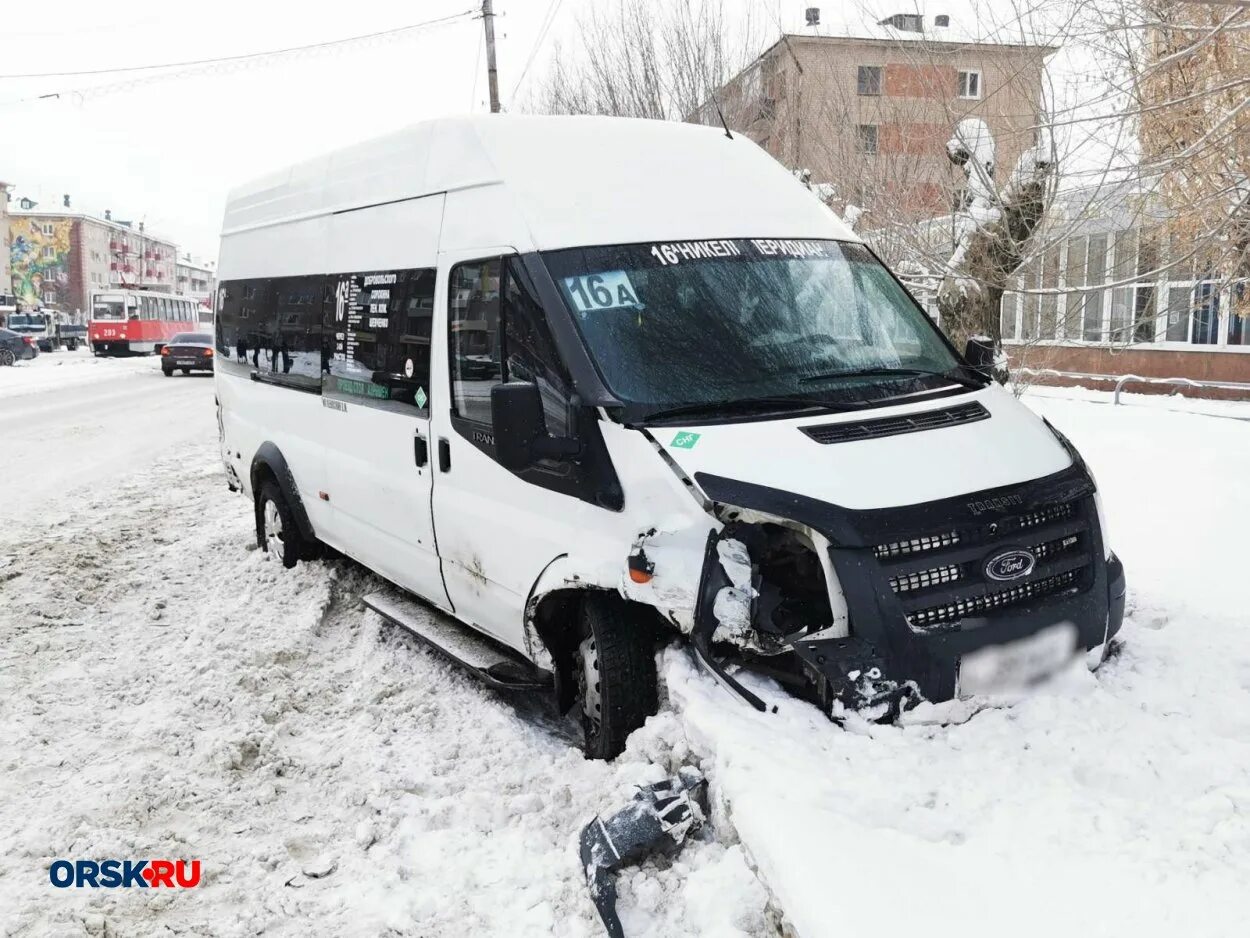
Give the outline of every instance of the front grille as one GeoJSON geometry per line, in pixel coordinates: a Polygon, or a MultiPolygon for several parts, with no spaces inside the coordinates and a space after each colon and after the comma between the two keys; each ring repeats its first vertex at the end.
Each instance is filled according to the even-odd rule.
{"type": "Polygon", "coordinates": [[[976,615],[1028,600],[1051,595],[1076,585],[1081,574],[1081,570],[1073,570],[1040,580],[1030,581],[1010,588],[915,611],[908,615],[908,622],[914,628],[923,629],[955,621],[969,616],[976,615]]]}
{"type": "Polygon", "coordinates": [[[934,524],[924,535],[906,536],[898,529],[906,524],[906,515],[899,515],[890,526],[890,537],[882,537],[872,551],[910,626],[917,631],[953,628],[963,618],[978,616],[1088,585],[1093,553],[1089,533],[1093,515],[1087,496],[1039,507],[1014,516],[1000,516],[990,521],[980,517],[949,525],[934,524]],[[1035,558],[1034,570],[1017,581],[1003,582],[989,578],[984,566],[1000,552],[1025,547],[1035,558]]]}
{"type": "Polygon", "coordinates": [[[944,409],[866,420],[841,422],[800,428],[809,437],[821,444],[831,444],[867,440],[935,429],[988,419],[991,415],[979,402],[966,404],[944,409]]]}
{"type": "Polygon", "coordinates": [[[952,582],[959,580],[963,575],[962,567],[958,565],[947,565],[941,567],[920,571],[891,578],[890,582],[891,586],[896,593],[912,591],[952,582]]]}
{"type": "Polygon", "coordinates": [[[1020,516],[1017,523],[1018,529],[1025,529],[1069,519],[1073,516],[1076,505],[1070,502],[1065,504],[1054,505],[1020,516]]]}
{"type": "MultiPolygon", "coordinates": [[[[889,582],[895,593],[911,592],[963,580],[971,576],[980,561],[971,561],[959,564],[947,564],[895,576],[890,578],[889,582]]],[[[1045,560],[1050,559],[1076,546],[1080,540],[1077,535],[1073,534],[1039,544],[1028,546],[1029,550],[1039,563],[1045,560]]]]}
{"type": "Polygon", "coordinates": [[[873,549],[877,557],[883,559],[915,554],[951,546],[960,543],[960,536],[958,532],[952,531],[945,533],[925,536],[879,545],[873,549]]]}

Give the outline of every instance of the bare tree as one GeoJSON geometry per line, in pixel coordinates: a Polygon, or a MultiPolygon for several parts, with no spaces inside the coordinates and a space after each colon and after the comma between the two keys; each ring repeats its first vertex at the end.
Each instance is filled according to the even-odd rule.
{"type": "Polygon", "coordinates": [[[757,32],[751,18],[728,20],[722,0],[681,0],[667,5],[640,0],[616,0],[611,6],[591,5],[578,21],[577,49],[555,47],[549,72],[528,108],[544,113],[595,114],[685,121],[703,107],[756,52],[757,32]]]}

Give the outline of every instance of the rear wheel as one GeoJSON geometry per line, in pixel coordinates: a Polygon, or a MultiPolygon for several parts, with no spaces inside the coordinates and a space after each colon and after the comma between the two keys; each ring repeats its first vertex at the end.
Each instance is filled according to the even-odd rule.
{"type": "Polygon", "coordinates": [[[181,368],[181,373],[184,375],[188,375],[192,372],[190,368],[181,368]]]}
{"type": "Polygon", "coordinates": [[[581,638],[575,664],[585,751],[590,758],[612,759],[622,751],[629,734],[640,727],[657,709],[657,681],[653,641],[646,625],[638,620],[627,603],[614,596],[591,594],[583,601],[581,615],[581,638]]]}
{"type": "Polygon", "coordinates": [[[10,366],[14,365],[16,358],[12,350],[7,348],[0,348],[0,366],[10,366]]]}
{"type": "Polygon", "coordinates": [[[162,367],[162,371],[165,377],[172,377],[173,371],[171,368],[162,367]]]}
{"type": "Polygon", "coordinates": [[[277,483],[271,479],[261,485],[256,507],[257,544],[273,558],[281,561],[286,568],[293,568],[300,559],[308,554],[309,547],[295,522],[293,513],[277,483]]]}

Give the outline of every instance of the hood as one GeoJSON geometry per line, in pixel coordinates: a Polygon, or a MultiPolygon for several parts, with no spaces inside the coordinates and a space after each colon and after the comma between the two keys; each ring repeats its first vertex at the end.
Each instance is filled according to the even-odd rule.
{"type": "Polygon", "coordinates": [[[1036,479],[1070,467],[1072,459],[1040,418],[996,384],[982,390],[936,400],[859,412],[711,425],[653,428],[649,431],[664,450],[691,479],[701,472],[774,488],[856,510],[912,505],[1036,479]],[[953,425],[847,442],[821,443],[801,429],[860,423],[945,410],[974,403],[984,406],[990,417],[953,425]]]}

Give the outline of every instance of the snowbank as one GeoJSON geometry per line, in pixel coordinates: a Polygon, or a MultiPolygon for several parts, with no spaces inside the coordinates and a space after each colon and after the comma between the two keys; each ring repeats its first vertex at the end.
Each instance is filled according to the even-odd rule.
{"type": "Polygon", "coordinates": [[[1096,474],[1107,505],[1112,546],[1125,560],[1131,596],[1123,653],[1093,676],[1079,665],[1028,700],[926,708],[904,726],[839,729],[761,680],[749,685],[779,711],[761,715],[733,698],[674,651],[665,657],[665,679],[693,749],[701,754],[723,811],[800,938],[853,934],[1163,936],[1240,934],[1250,913],[1245,876],[1250,867],[1250,645],[1244,614],[1245,531],[1250,521],[1250,498],[1241,469],[1250,464],[1250,427],[1239,421],[1169,412],[1164,407],[1114,408],[1048,398],[1029,401],[1078,445],[1096,474]]]}

